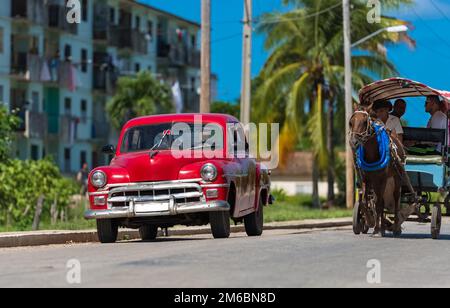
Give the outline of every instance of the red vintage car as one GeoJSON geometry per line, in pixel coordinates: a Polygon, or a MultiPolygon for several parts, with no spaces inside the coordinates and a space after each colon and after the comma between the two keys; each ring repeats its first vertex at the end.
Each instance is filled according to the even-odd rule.
{"type": "Polygon", "coordinates": [[[142,240],[154,240],[157,236],[159,228],[169,228],[176,225],[197,226],[210,224],[214,238],[228,238],[230,234],[230,220],[237,222],[244,222],[246,231],[249,236],[260,236],[263,231],[263,207],[273,202],[270,193],[270,173],[265,167],[250,156],[248,143],[242,126],[236,118],[227,115],[209,114],[178,114],[141,117],[130,121],[123,127],[117,148],[112,145],[104,146],[103,153],[115,155],[109,166],[96,168],[89,174],[89,189],[90,209],[85,214],[86,219],[96,219],[99,239],[103,243],[112,243],[116,241],[119,227],[139,229],[142,240]]]}

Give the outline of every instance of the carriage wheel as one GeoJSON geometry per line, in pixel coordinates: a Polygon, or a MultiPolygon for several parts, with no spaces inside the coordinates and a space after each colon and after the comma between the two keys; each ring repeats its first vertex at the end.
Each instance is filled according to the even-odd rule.
{"type": "Polygon", "coordinates": [[[444,204],[444,205],[446,209],[446,215],[444,216],[450,216],[450,194],[448,194],[445,199],[444,204]]]}
{"type": "Polygon", "coordinates": [[[363,220],[363,216],[361,212],[361,203],[358,201],[357,201],[354,206],[353,215],[353,231],[355,235],[360,235],[363,230],[365,224],[364,224],[363,220]]]}
{"type": "Polygon", "coordinates": [[[442,212],[441,205],[437,204],[433,207],[432,211],[431,226],[431,234],[433,239],[439,239],[440,235],[442,218],[442,212]]]}

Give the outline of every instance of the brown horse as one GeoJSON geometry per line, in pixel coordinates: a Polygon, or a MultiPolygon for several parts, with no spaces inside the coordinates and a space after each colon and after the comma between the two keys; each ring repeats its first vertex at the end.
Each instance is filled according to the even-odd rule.
{"type": "MultiPolygon", "coordinates": [[[[401,235],[401,224],[409,217],[411,209],[407,211],[401,211],[401,200],[402,174],[407,174],[399,170],[401,162],[404,161],[405,155],[402,145],[397,138],[391,135],[391,142],[390,146],[392,155],[391,162],[383,169],[371,172],[366,172],[357,168],[358,174],[362,183],[362,210],[366,222],[373,222],[375,229],[373,235],[380,234],[384,236],[387,228],[393,232],[395,237],[401,235]],[[385,209],[394,214],[395,216],[393,225],[385,218],[385,209]],[[369,202],[375,202],[376,215],[375,220],[368,207],[369,202]]],[[[350,143],[354,153],[359,146],[363,146],[365,155],[364,160],[368,163],[377,163],[380,159],[379,148],[375,132],[373,126],[374,118],[366,111],[357,111],[353,115],[350,121],[350,143]]]]}

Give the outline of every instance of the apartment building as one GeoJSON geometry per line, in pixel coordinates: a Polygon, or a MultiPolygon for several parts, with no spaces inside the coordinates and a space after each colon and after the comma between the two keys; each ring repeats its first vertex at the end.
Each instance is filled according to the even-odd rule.
{"type": "Polygon", "coordinates": [[[178,83],[182,94],[183,112],[197,112],[199,107],[200,55],[198,44],[200,25],[177,16],[131,0],[81,0],[81,23],[69,24],[66,17],[68,10],[66,0],[3,0],[0,9],[0,101],[7,105],[10,110],[18,110],[23,120],[14,149],[16,156],[21,159],[40,159],[50,154],[65,173],[74,173],[86,162],[91,168],[107,163],[109,159],[100,152],[103,145],[117,142],[117,133],[110,127],[105,110],[106,103],[114,94],[118,78],[147,70],[171,86],[178,83]]]}

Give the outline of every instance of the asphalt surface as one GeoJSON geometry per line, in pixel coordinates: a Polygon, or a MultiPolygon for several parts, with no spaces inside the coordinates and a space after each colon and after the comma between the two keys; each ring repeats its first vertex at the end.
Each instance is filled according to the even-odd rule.
{"type": "Polygon", "coordinates": [[[173,288],[238,287],[380,287],[450,287],[450,221],[444,221],[442,239],[437,241],[431,239],[429,232],[430,226],[406,222],[402,238],[375,238],[368,235],[355,236],[349,228],[304,231],[292,230],[267,231],[261,238],[249,238],[242,234],[233,234],[232,238],[225,240],[213,240],[210,236],[204,235],[187,237],[163,238],[155,242],[124,242],[112,245],[87,244],[25,248],[0,249],[0,287],[169,287],[173,288]],[[68,272],[67,263],[72,258],[80,261],[80,284],[69,284],[67,278],[68,272]],[[381,284],[368,284],[367,275],[371,269],[367,267],[368,260],[379,260],[381,284]]]}

